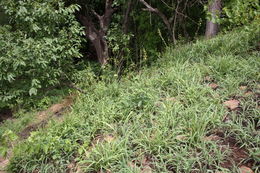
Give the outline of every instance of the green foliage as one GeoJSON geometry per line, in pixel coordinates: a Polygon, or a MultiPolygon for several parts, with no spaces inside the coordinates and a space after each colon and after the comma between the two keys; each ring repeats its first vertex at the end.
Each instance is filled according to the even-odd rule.
{"type": "Polygon", "coordinates": [[[65,76],[74,71],[73,58],[81,57],[79,50],[81,43],[81,38],[82,30],[79,24],[74,17],[74,12],[79,10],[79,6],[75,5],[66,6],[62,0],[51,1],[43,1],[39,0],[35,1],[18,1],[2,0],[0,3],[7,15],[11,16],[11,24],[0,27],[0,84],[0,107],[10,104],[14,104],[26,97],[36,95],[40,89],[56,85],[62,80],[66,80],[65,76]]]}
{"type": "Polygon", "coordinates": [[[124,63],[127,63],[127,66],[129,66],[129,59],[131,62],[130,51],[130,39],[134,36],[131,34],[124,34],[118,24],[114,23],[113,23],[109,30],[107,38],[109,46],[109,47],[111,50],[110,62],[115,68],[120,70],[120,69],[124,63]]]}
{"type": "MultiPolygon", "coordinates": [[[[214,134],[214,130],[223,130],[227,137],[231,136],[249,149],[250,158],[256,158],[259,151],[259,134],[255,132],[255,121],[259,113],[256,103],[252,105],[253,97],[241,99],[243,110],[239,115],[235,115],[229,122],[223,122],[224,117],[230,113],[221,103],[235,95],[244,98],[243,93],[238,89],[241,84],[245,83],[252,88],[252,91],[257,91],[259,77],[259,52],[252,49],[258,39],[259,33],[248,33],[238,31],[227,35],[217,37],[208,41],[199,41],[192,45],[182,46],[175,49],[169,48],[159,61],[151,67],[145,69],[138,73],[130,73],[119,82],[111,80],[93,80],[94,85],[82,84],[88,95],[80,95],[72,111],[63,122],[51,122],[47,128],[34,133],[29,139],[16,146],[9,168],[14,171],[32,172],[36,170],[42,172],[63,172],[70,171],[68,166],[75,162],[82,172],[97,172],[101,171],[120,172],[141,172],[148,164],[154,172],[190,172],[194,171],[207,172],[223,171],[228,172],[236,172],[220,167],[229,151],[223,153],[216,142],[204,140],[207,135],[214,134]],[[219,84],[220,88],[214,92],[204,80],[205,76],[209,76],[219,84]],[[109,134],[113,138],[109,141],[104,140],[109,134]],[[249,110],[245,109],[250,105],[249,110]]],[[[259,165],[254,165],[254,170],[259,172],[259,165]]],[[[86,77],[91,73],[86,71],[86,77]]]]}
{"type": "Polygon", "coordinates": [[[223,8],[223,12],[225,16],[223,20],[222,21],[229,29],[232,28],[239,26],[245,26],[249,29],[253,29],[257,28],[257,25],[259,28],[260,18],[260,8],[259,1],[257,0],[230,0],[225,2],[225,7],[223,8]]]}
{"type": "Polygon", "coordinates": [[[0,139],[1,143],[0,150],[0,156],[4,156],[5,157],[7,155],[8,149],[13,148],[13,144],[12,144],[16,139],[17,141],[18,137],[14,132],[10,130],[6,130],[2,135],[0,139]]]}

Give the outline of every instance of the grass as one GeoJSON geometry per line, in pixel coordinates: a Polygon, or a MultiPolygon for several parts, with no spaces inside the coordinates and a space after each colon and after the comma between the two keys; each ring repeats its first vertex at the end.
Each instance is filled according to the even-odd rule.
{"type": "MultiPolygon", "coordinates": [[[[213,172],[217,171],[230,172],[238,172],[238,164],[243,165],[254,159],[251,168],[256,172],[260,170],[259,163],[260,144],[259,121],[259,92],[260,70],[259,51],[254,50],[259,33],[253,33],[247,34],[241,31],[237,31],[229,34],[223,35],[208,41],[202,40],[193,44],[180,46],[174,49],[170,48],[164,53],[158,61],[149,68],[145,68],[138,73],[130,73],[118,82],[116,77],[100,81],[93,80],[91,85],[82,83],[88,94],[79,96],[70,113],[66,115],[63,122],[51,121],[46,128],[35,132],[26,140],[20,143],[14,148],[9,170],[13,172],[65,172],[71,170],[81,172],[148,172],[213,172]],[[232,138],[236,141],[234,145],[246,150],[248,157],[237,163],[231,164],[227,167],[223,166],[224,161],[233,159],[228,155],[233,151],[229,148],[222,150],[223,145],[213,140],[205,140],[210,136],[219,133],[223,134],[223,140],[232,138]],[[238,99],[241,103],[238,111],[229,111],[222,103],[230,99],[238,99]],[[239,87],[245,85],[253,92],[247,97],[239,87]],[[216,91],[207,85],[211,82],[217,83],[219,87],[216,91]],[[222,121],[228,116],[229,121],[222,121]],[[207,82],[206,78],[211,78],[207,82]]],[[[231,142],[225,146],[233,145],[231,142]]]]}

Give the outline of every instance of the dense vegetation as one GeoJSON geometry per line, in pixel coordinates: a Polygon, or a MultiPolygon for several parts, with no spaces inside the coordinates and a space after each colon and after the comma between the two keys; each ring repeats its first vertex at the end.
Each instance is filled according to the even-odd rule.
{"type": "MultiPolygon", "coordinates": [[[[12,172],[137,172],[145,173],[156,172],[238,172],[242,169],[260,171],[260,138],[259,134],[260,126],[259,114],[260,82],[259,70],[260,66],[260,6],[258,0],[180,0],[92,0],[87,2],[82,0],[0,0],[0,117],[10,111],[15,117],[0,124],[0,154],[7,157],[8,170],[12,172]]],[[[0,173],[2,168],[2,157],[0,157],[0,173]]]]}
{"type": "MultiPolygon", "coordinates": [[[[221,153],[222,145],[212,140],[206,140],[209,136],[220,133],[226,138],[236,140],[238,146],[246,149],[248,157],[241,161],[244,165],[247,161],[254,160],[253,170],[259,170],[259,132],[259,109],[255,101],[258,97],[254,94],[259,92],[259,52],[254,51],[255,47],[255,42],[259,35],[241,35],[240,31],[208,41],[200,41],[192,45],[181,46],[175,49],[169,48],[153,66],[142,70],[138,74],[132,73],[118,83],[116,77],[99,81],[92,79],[91,85],[81,84],[88,94],[81,94],[75,103],[72,110],[63,121],[57,120],[50,123],[47,128],[32,133],[30,137],[15,147],[12,160],[9,169],[15,172],[23,171],[28,172],[35,170],[42,172],[63,172],[70,169],[86,172],[108,171],[113,172],[139,172],[147,167],[154,172],[166,172],[170,171],[183,172],[222,170],[228,172],[236,172],[238,168],[230,163],[226,168],[224,162],[233,158],[228,157],[233,148],[228,148],[221,153]],[[241,103],[239,112],[235,111],[229,111],[223,106],[222,102],[237,97],[241,103]],[[245,85],[253,92],[249,95],[244,95],[246,91],[238,88],[245,85]],[[209,85],[213,81],[219,85],[219,89],[214,91],[209,85]],[[224,119],[228,117],[228,122],[224,119]]],[[[13,133],[17,130],[17,125],[12,126],[13,133]]],[[[13,125],[7,122],[7,128],[13,125]]]]}

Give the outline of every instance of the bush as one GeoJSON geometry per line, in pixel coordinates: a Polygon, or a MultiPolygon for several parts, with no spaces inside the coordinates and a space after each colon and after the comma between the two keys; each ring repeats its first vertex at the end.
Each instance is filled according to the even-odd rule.
{"type": "Polygon", "coordinates": [[[75,11],[79,10],[79,6],[73,5],[66,7],[62,0],[49,1],[45,0],[22,0],[18,1],[12,0],[2,0],[0,4],[3,8],[5,13],[11,17],[11,22],[7,25],[0,27],[0,107],[1,107],[16,103],[26,97],[36,95],[39,89],[58,84],[60,80],[70,75],[73,71],[73,58],[77,57],[81,57],[79,50],[81,43],[81,39],[82,29],[76,20],[74,14],[75,11]]]}
{"type": "Polygon", "coordinates": [[[228,28],[233,28],[239,26],[246,26],[248,30],[249,29],[253,30],[258,27],[259,27],[260,19],[260,8],[259,1],[257,0],[227,0],[229,1],[225,1],[225,6],[223,9],[223,13],[225,17],[224,17],[222,21],[227,27],[228,28]]]}

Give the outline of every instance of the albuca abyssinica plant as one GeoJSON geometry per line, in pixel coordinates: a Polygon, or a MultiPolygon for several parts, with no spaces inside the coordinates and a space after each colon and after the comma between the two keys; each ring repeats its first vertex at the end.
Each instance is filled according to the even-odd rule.
{"type": "Polygon", "coordinates": [[[1,0],[0,5],[6,15],[9,16],[9,24],[7,25],[0,26],[0,107],[15,103],[27,96],[36,95],[40,88],[44,88],[48,86],[55,85],[65,76],[69,76],[73,71],[73,58],[78,58],[82,56],[79,51],[81,43],[81,34],[83,34],[81,26],[77,21],[73,13],[81,8],[77,5],[66,6],[62,0],[56,0],[52,1],[44,0],[1,0]]]}

